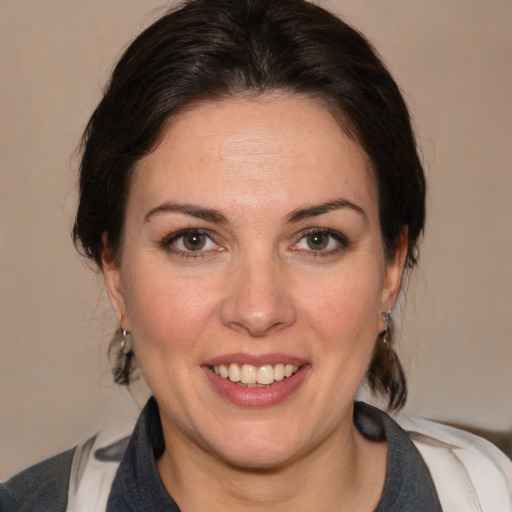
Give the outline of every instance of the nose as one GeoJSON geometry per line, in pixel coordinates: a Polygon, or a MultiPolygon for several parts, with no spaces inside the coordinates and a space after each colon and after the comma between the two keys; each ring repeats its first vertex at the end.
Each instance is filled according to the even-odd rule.
{"type": "Polygon", "coordinates": [[[241,262],[233,269],[228,281],[228,295],[222,304],[221,317],[222,323],[232,329],[244,331],[255,337],[263,337],[274,331],[288,327],[296,322],[296,310],[292,296],[289,282],[287,282],[285,273],[279,267],[278,262],[270,261],[260,261],[249,261],[241,262]]]}

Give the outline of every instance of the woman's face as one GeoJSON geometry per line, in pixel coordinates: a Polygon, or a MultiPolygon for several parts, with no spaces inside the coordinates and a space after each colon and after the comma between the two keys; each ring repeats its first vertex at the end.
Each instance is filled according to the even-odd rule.
{"type": "Polygon", "coordinates": [[[123,328],[132,332],[136,355],[144,376],[159,405],[167,446],[178,446],[243,467],[274,467],[285,464],[316,448],[343,439],[352,428],[353,399],[368,368],[377,334],[385,327],[382,312],[392,308],[399,288],[405,248],[398,249],[396,260],[388,263],[384,256],[378,214],[378,194],[368,159],[361,147],[343,133],[328,111],[313,101],[299,96],[271,96],[256,100],[238,99],[200,104],[172,119],[157,149],[141,161],[134,173],[127,205],[124,246],[119,268],[105,259],[104,273],[112,303],[123,328]]]}

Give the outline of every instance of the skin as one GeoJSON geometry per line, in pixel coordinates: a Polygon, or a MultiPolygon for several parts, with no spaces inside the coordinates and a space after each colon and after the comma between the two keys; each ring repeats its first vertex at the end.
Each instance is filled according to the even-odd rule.
{"type": "Polygon", "coordinates": [[[309,98],[273,94],[263,98],[201,103],[175,117],[169,124],[157,148],[140,162],[133,176],[126,211],[125,239],[120,265],[115,264],[104,250],[103,272],[111,302],[123,328],[132,332],[136,355],[147,384],[158,401],[167,449],[157,464],[165,486],[183,510],[327,510],[374,510],[383,489],[386,470],[386,443],[368,443],[352,424],[353,399],[366,373],[378,333],[385,328],[382,312],[392,308],[399,290],[406,251],[405,239],[390,262],[385,259],[378,216],[378,195],[370,163],[363,149],[343,132],[327,110],[309,98]],[[256,357],[279,354],[304,361],[305,375],[299,387],[287,398],[269,407],[242,407],[220,395],[206,376],[205,361],[233,353],[256,357]],[[185,229],[207,230],[197,251],[190,251],[183,242],[198,241],[175,234],[185,229]],[[342,199],[350,204],[314,216],[308,208],[342,199]],[[197,218],[197,210],[177,211],[176,203],[214,210],[221,217],[197,218]],[[319,238],[306,236],[313,229],[319,238]]]}

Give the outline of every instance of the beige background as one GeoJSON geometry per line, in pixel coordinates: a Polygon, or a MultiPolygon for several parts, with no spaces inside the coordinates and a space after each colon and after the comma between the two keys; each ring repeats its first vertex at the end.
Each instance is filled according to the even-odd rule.
{"type": "MultiPolygon", "coordinates": [[[[76,195],[76,149],[81,132],[98,99],[109,69],[128,41],[162,11],[162,0],[0,0],[0,480],[28,464],[75,444],[109,422],[136,415],[137,409],[129,395],[112,384],[105,352],[114,323],[102,291],[100,280],[77,256],[69,238],[76,195]]],[[[320,3],[340,12],[374,42],[405,91],[415,119],[430,185],[429,214],[421,267],[408,292],[400,348],[410,376],[410,412],[501,429],[512,429],[512,235],[512,153],[511,148],[512,102],[512,2],[508,0],[328,0],[320,3]]]]}

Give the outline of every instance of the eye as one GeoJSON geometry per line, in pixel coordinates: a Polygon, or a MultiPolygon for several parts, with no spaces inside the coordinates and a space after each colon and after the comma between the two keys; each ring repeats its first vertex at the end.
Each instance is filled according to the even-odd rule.
{"type": "Polygon", "coordinates": [[[348,247],[348,239],[341,233],[327,229],[312,229],[302,234],[298,242],[292,246],[292,249],[303,251],[310,251],[321,253],[333,254],[348,247]]]}
{"type": "Polygon", "coordinates": [[[205,252],[223,250],[213,239],[210,233],[207,231],[195,229],[186,229],[173,234],[163,242],[163,246],[171,252],[185,256],[196,256],[191,253],[198,253],[197,256],[198,256],[205,252]]]}
{"type": "Polygon", "coordinates": [[[322,250],[326,249],[329,245],[331,238],[329,234],[324,232],[314,232],[306,235],[303,239],[306,243],[308,247],[313,250],[322,250]]]}
{"type": "Polygon", "coordinates": [[[208,244],[209,240],[205,234],[201,233],[196,233],[192,232],[183,235],[179,237],[177,241],[175,241],[175,246],[181,250],[198,251],[204,249],[208,244]]]}

